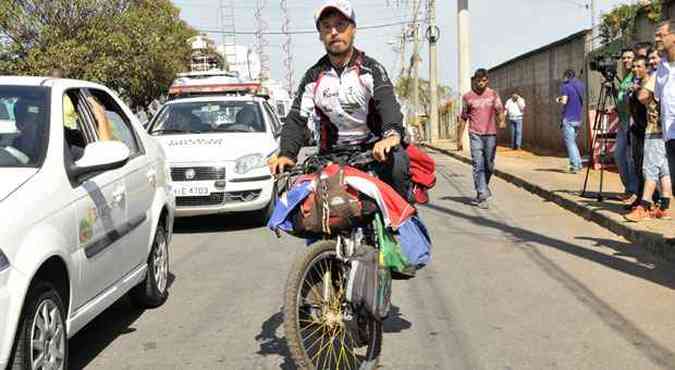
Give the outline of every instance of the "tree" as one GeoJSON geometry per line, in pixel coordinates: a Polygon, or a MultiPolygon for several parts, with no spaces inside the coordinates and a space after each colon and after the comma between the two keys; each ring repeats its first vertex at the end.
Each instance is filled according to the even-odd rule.
{"type": "Polygon", "coordinates": [[[0,5],[0,44],[0,74],[43,75],[56,66],[63,68],[69,77],[101,83],[118,92],[135,108],[147,106],[152,100],[166,93],[176,73],[187,69],[191,52],[187,39],[195,35],[195,31],[179,18],[179,10],[168,0],[5,0],[0,5]]]}
{"type": "Polygon", "coordinates": [[[631,39],[636,30],[636,17],[641,11],[646,13],[648,19],[653,23],[660,21],[662,14],[662,4],[661,0],[650,0],[632,4],[622,4],[615,7],[610,11],[602,15],[599,32],[603,45],[607,45],[617,40],[626,45],[631,39]]]}
{"type": "MultiPolygon", "coordinates": [[[[401,76],[396,83],[395,90],[398,97],[412,104],[414,88],[413,90],[414,82],[412,77],[401,76]]],[[[430,83],[429,80],[419,79],[418,89],[419,93],[419,102],[428,116],[430,115],[431,99],[431,94],[430,83]]],[[[452,91],[449,86],[438,85],[438,101],[440,102],[446,100],[451,96],[452,91]]]]}

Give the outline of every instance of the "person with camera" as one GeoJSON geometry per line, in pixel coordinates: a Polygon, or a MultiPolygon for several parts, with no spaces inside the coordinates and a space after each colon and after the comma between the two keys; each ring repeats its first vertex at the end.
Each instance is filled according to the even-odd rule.
{"type": "Polygon", "coordinates": [[[576,140],[582,119],[583,111],[584,84],[576,78],[575,70],[569,69],[563,74],[563,83],[561,87],[561,94],[555,101],[563,106],[561,128],[569,159],[569,172],[573,174],[577,173],[582,167],[582,162],[581,157],[576,140]]]}
{"type": "Polygon", "coordinates": [[[635,173],[630,144],[630,130],[631,120],[630,101],[635,84],[632,70],[635,57],[635,52],[631,49],[623,49],[621,57],[621,61],[623,66],[624,76],[619,86],[616,104],[616,110],[619,120],[619,126],[616,133],[616,140],[614,148],[614,158],[624,189],[624,193],[620,198],[625,205],[630,205],[639,200],[638,195],[639,189],[638,179],[635,173]]]}
{"type": "Polygon", "coordinates": [[[511,126],[511,145],[513,150],[520,150],[522,143],[522,139],[523,119],[525,106],[525,99],[521,97],[514,91],[510,99],[508,99],[505,105],[507,116],[511,126]]]}

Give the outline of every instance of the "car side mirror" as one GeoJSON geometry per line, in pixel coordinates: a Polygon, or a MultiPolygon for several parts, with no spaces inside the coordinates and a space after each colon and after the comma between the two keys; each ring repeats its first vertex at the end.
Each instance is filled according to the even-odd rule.
{"type": "Polygon", "coordinates": [[[81,158],[75,162],[72,172],[74,176],[79,177],[89,173],[105,171],[116,169],[125,165],[128,161],[130,156],[130,151],[125,143],[118,141],[102,141],[91,143],[87,145],[81,158]]]}

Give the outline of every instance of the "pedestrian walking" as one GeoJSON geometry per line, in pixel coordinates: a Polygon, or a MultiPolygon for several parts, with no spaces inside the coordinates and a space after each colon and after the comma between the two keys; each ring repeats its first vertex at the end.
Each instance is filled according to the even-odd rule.
{"type": "Polygon", "coordinates": [[[470,145],[472,158],[474,183],[477,194],[475,204],[479,207],[485,209],[489,207],[488,201],[493,196],[488,186],[493,173],[496,147],[497,121],[500,128],[505,128],[505,120],[503,104],[498,94],[488,87],[489,83],[488,72],[482,68],[476,71],[473,77],[472,90],[463,96],[463,105],[461,118],[469,129],[470,145]]]}
{"type": "Polygon", "coordinates": [[[572,69],[568,69],[563,76],[563,82],[560,95],[556,100],[558,103],[563,105],[561,128],[565,145],[569,159],[569,173],[576,173],[581,169],[582,165],[581,157],[576,140],[582,119],[583,109],[583,99],[585,87],[581,81],[576,78],[576,74],[572,69]]]}
{"type": "Polygon", "coordinates": [[[526,106],[525,99],[521,97],[514,91],[510,99],[508,99],[505,105],[506,112],[511,128],[511,147],[515,150],[520,150],[522,143],[522,136],[523,124],[524,110],[526,106]]]}
{"type": "Polygon", "coordinates": [[[634,76],[632,72],[633,62],[635,58],[635,52],[631,49],[624,49],[622,52],[622,62],[624,75],[619,87],[616,105],[616,109],[619,119],[620,124],[616,134],[616,140],[614,148],[614,158],[624,189],[624,194],[619,198],[627,205],[633,204],[638,198],[638,179],[635,173],[630,145],[630,135],[629,130],[631,122],[630,105],[630,99],[634,85],[634,76]]]}
{"type": "Polygon", "coordinates": [[[659,65],[656,74],[654,95],[660,104],[663,135],[665,142],[670,174],[675,173],[675,72],[675,68],[670,64],[675,62],[675,29],[675,20],[670,20],[661,24],[657,29],[655,36],[656,47],[662,52],[666,60],[659,65]]]}

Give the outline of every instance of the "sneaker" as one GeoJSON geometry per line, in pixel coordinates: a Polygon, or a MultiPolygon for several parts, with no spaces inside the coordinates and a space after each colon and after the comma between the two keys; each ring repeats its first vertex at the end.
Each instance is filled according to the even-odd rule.
{"type": "Polygon", "coordinates": [[[669,209],[663,209],[659,206],[658,205],[654,207],[653,207],[651,211],[651,215],[653,218],[665,220],[671,220],[672,218],[669,209]]]}
{"type": "Polygon", "coordinates": [[[634,194],[630,194],[630,196],[626,196],[622,197],[621,201],[622,201],[624,205],[631,205],[637,202],[638,200],[638,199],[637,195],[634,194]]]}
{"type": "Polygon", "coordinates": [[[478,202],[477,207],[481,209],[489,209],[489,204],[487,199],[485,199],[478,202]]]}
{"type": "Polygon", "coordinates": [[[624,218],[628,221],[633,222],[639,222],[648,219],[652,218],[652,216],[651,211],[647,209],[643,206],[641,205],[636,206],[631,212],[625,215],[624,214],[624,218]]]}

